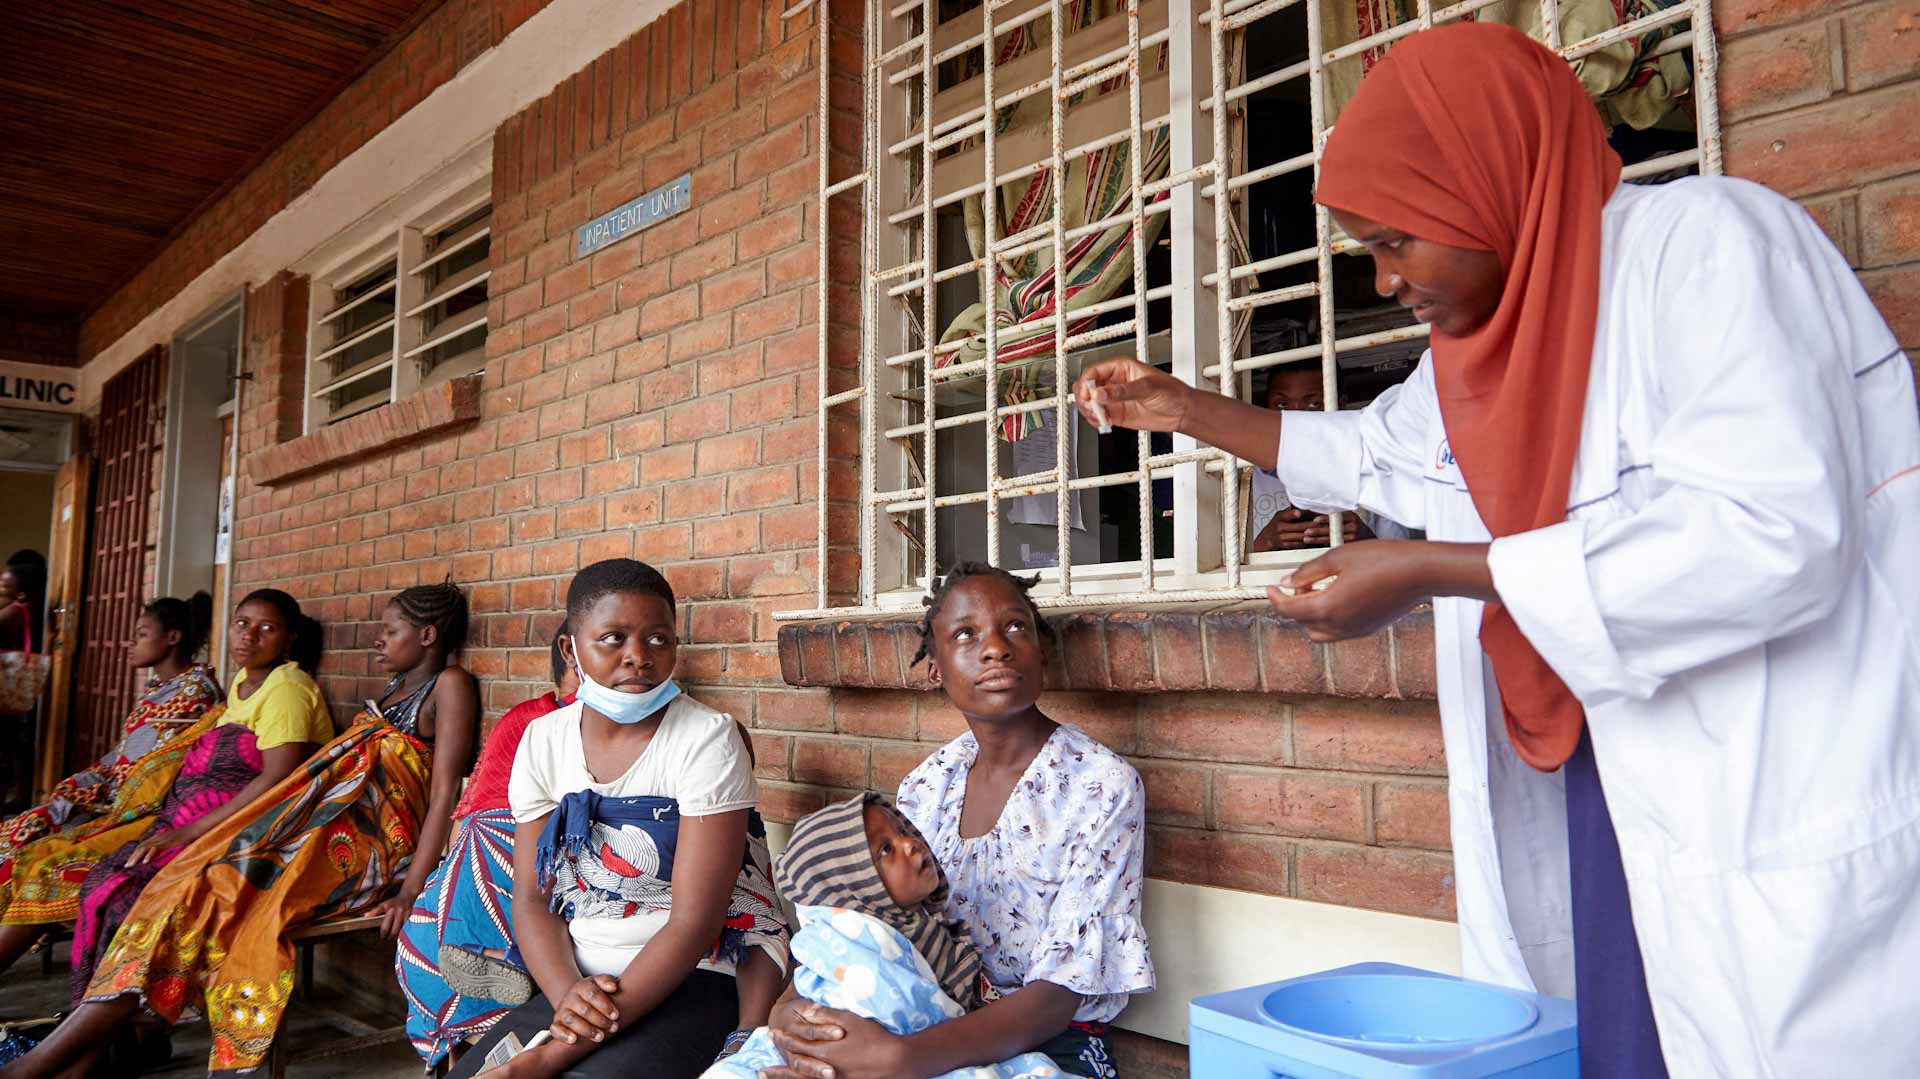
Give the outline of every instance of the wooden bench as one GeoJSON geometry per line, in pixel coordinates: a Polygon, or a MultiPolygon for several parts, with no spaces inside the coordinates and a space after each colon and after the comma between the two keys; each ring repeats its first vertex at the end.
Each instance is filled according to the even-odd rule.
{"type": "Polygon", "coordinates": [[[404,1011],[397,1025],[377,1027],[333,1008],[313,1002],[314,950],[319,944],[353,934],[380,932],[381,918],[377,915],[362,915],[317,923],[292,932],[289,938],[296,948],[296,980],[285,1014],[291,1018],[295,1001],[306,998],[301,1005],[302,1014],[316,1016],[328,1025],[345,1033],[347,1037],[302,1050],[291,1050],[285,1046],[286,1021],[276,1038],[267,1062],[270,1079],[284,1079],[287,1068],[296,1064],[359,1052],[363,1050],[408,1041],[404,1011]]]}

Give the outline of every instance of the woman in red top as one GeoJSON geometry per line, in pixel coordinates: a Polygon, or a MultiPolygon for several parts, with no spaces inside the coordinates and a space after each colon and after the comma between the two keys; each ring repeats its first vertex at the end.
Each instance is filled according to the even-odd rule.
{"type": "Polygon", "coordinates": [[[571,701],[578,678],[559,654],[558,639],[567,632],[564,623],[549,646],[555,690],[509,709],[489,736],[454,814],[455,829],[446,855],[413,905],[400,932],[395,970],[410,1010],[406,1026],[413,1046],[431,1070],[457,1042],[483,1034],[511,1009],[529,999],[534,988],[511,938],[514,822],[509,806],[508,785],[521,739],[529,723],[571,701]]]}

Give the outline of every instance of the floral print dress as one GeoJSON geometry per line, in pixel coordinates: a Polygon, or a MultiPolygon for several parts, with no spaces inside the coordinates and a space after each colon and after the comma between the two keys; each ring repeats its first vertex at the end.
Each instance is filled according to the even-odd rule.
{"type": "Polygon", "coordinates": [[[1142,914],[1145,791],[1138,773],[1128,762],[1071,724],[1058,727],[1017,783],[993,829],[980,837],[964,838],[958,833],[969,773],[979,748],[971,732],[946,745],[907,776],[898,790],[898,808],[925,835],[951,884],[947,914],[964,922],[980,951],[989,981],[1002,995],[1041,979],[1071,989],[1083,997],[1075,1022],[1101,1025],[1119,1015],[1133,993],[1152,991],[1155,981],[1142,914]]]}

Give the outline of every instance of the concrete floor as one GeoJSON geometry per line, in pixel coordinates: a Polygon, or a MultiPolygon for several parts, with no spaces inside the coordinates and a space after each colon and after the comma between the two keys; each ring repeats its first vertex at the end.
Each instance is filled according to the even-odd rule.
{"type": "MultiPolygon", "coordinates": [[[[0,1021],[50,1016],[67,1007],[69,987],[69,971],[64,943],[57,948],[53,972],[43,977],[38,954],[26,956],[0,976],[0,1021]]],[[[288,1079],[419,1079],[423,1072],[418,1058],[405,1043],[399,1043],[294,1065],[287,1070],[288,1079]]],[[[156,1076],[179,1077],[206,1075],[206,1057],[210,1040],[206,1024],[195,1021],[174,1030],[172,1062],[166,1069],[145,1073],[156,1076]]],[[[281,1036],[281,1043],[298,1053],[346,1036],[327,1027],[317,1016],[299,1010],[296,997],[296,1009],[281,1036]]],[[[377,1025],[393,1022],[392,1017],[371,1015],[341,1001],[321,1001],[377,1025]]],[[[265,1078],[265,1068],[255,1073],[265,1078]]]]}

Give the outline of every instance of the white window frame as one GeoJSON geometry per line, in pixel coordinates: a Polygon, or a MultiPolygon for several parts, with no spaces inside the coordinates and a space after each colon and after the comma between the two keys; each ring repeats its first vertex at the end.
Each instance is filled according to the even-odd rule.
{"type": "MultiPolygon", "coordinates": [[[[938,566],[937,508],[985,502],[989,561],[1000,563],[999,501],[1035,491],[1058,497],[1059,567],[1042,569],[1034,597],[1041,607],[1105,607],[1257,599],[1290,568],[1320,551],[1243,553],[1239,490],[1248,466],[1181,436],[1168,454],[1151,455],[1146,434],[1139,435],[1139,465],[1129,474],[1069,478],[1064,444],[1057,469],[1022,477],[1001,478],[992,431],[1002,415],[992,359],[935,371],[938,348],[915,344],[915,322],[935,336],[932,282],[986,269],[981,258],[936,273],[933,237],[936,203],[959,199],[950,183],[915,186],[915,167],[933,176],[933,153],[971,137],[979,141],[983,174],[969,192],[997,192],[996,135],[983,106],[1032,91],[1051,95],[1051,162],[1075,156],[1073,124],[1063,120],[1062,92],[1123,75],[1134,185],[1125,214],[1134,222],[1134,289],[1099,307],[1133,311],[1133,319],[1080,336],[1146,359],[1156,347],[1146,332],[1146,301],[1171,293],[1171,371],[1191,383],[1242,396],[1252,371],[1318,360],[1328,410],[1338,408],[1336,356],[1353,349],[1426,337],[1424,324],[1339,337],[1332,294],[1333,256],[1355,248],[1336,240],[1328,212],[1314,205],[1316,245],[1256,262],[1238,262],[1230,240],[1233,197],[1216,198],[1222,171],[1230,193],[1285,172],[1316,168],[1328,131],[1326,67],[1427,27],[1460,19],[1499,0],[1463,0],[1436,10],[1433,0],[1416,0],[1410,20],[1331,50],[1324,48],[1318,0],[1126,0],[1126,46],[1092,55],[1061,32],[1063,0],[992,0],[941,26],[935,0],[866,0],[861,172],[835,181],[828,169],[829,19],[818,16],[818,274],[828,280],[829,202],[840,196],[861,200],[861,328],[857,383],[828,355],[828,289],[818,291],[817,523],[815,607],[778,613],[791,620],[854,616],[914,610],[938,566]],[[1234,146],[1231,102],[1292,78],[1308,80],[1313,151],[1243,173],[1217,161],[1213,148],[1234,146]],[[829,588],[828,419],[833,409],[859,409],[859,593],[835,607],[829,588]],[[1137,484],[1144,561],[1073,566],[1069,534],[1068,491],[1137,484]],[[1023,69],[997,85],[993,51],[983,49],[977,104],[962,114],[935,100],[933,68],[1035,14],[1050,14],[1051,38],[1040,83],[1030,53],[1015,61],[1023,69]],[[1228,35],[1305,1],[1307,59],[1246,83],[1227,70],[1228,35]],[[1256,306],[1318,297],[1317,343],[1249,356],[1234,341],[1235,316],[1256,306]],[[937,492],[936,430],[978,422],[988,430],[985,491],[957,496],[937,492]],[[916,424],[895,373],[917,366],[916,406],[934,416],[933,387],[977,367],[986,384],[983,412],[916,424]],[[1141,222],[1152,212],[1167,212],[1174,246],[1171,288],[1145,292],[1141,222]],[[1174,480],[1175,555],[1153,552],[1151,483],[1174,480]],[[1166,179],[1142,186],[1139,172],[1143,131],[1168,126],[1171,156],[1166,179]],[[1270,269],[1314,264],[1313,282],[1241,295],[1247,278],[1270,269]],[[1165,91],[1143,76],[1142,53],[1165,41],[1170,51],[1165,91]],[[916,558],[889,517],[917,514],[923,542],[916,558]],[[906,432],[917,438],[922,483],[913,484],[907,452],[890,448],[906,432]],[[1142,11],[1164,7],[1165,30],[1143,32],[1142,11]],[[1142,187],[1170,193],[1164,209],[1143,204],[1142,187]],[[1143,114],[1143,98],[1166,102],[1165,118],[1143,114]]],[[[1626,180],[1691,166],[1708,175],[1722,171],[1711,0],[1689,0],[1579,42],[1562,42],[1558,0],[1540,0],[1544,42],[1570,61],[1659,27],[1682,27],[1655,54],[1687,49],[1693,57],[1694,148],[1629,166],[1626,180]]],[[[1067,387],[1076,373],[1064,314],[1055,319],[1054,386],[1067,387]]],[[[1051,409],[1058,424],[1078,422],[1064,394],[1022,406],[1051,409]]],[[[1064,243],[1057,213],[1050,224],[1012,242],[1064,243]]],[[[998,215],[988,206],[987,247],[1009,242],[992,233],[998,215]]],[[[984,334],[988,357],[997,355],[993,317],[984,334]]],[[[817,4],[800,0],[789,18],[817,4]]]]}
{"type": "Polygon", "coordinates": [[[485,287],[490,271],[485,261],[461,273],[458,286],[430,296],[425,276],[449,254],[491,240],[491,217],[460,233],[456,243],[429,252],[427,240],[491,202],[491,140],[462,153],[430,181],[392,198],[298,261],[291,270],[310,279],[303,400],[303,431],[310,434],[329,424],[399,400],[436,383],[484,368],[487,302],[462,312],[452,326],[437,317],[442,301],[485,287]],[[339,293],[390,264],[393,268],[394,312],[377,333],[361,332],[365,340],[385,339],[384,359],[344,380],[332,373],[324,361],[346,339],[336,339],[328,324],[360,301],[339,302],[339,293]],[[332,412],[325,398],[331,388],[384,370],[392,371],[386,389],[338,415],[332,412]],[[478,344],[425,370],[434,349],[463,336],[478,336],[478,344]]]}

